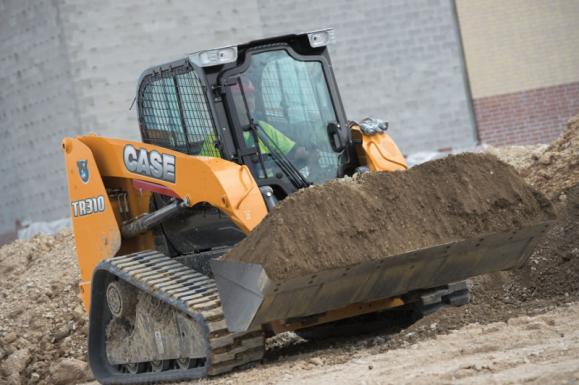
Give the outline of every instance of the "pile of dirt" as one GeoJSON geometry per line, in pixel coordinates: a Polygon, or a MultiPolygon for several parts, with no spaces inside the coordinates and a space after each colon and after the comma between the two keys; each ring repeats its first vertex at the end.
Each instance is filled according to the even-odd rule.
{"type": "Polygon", "coordinates": [[[388,347],[396,347],[408,340],[413,341],[421,340],[474,322],[485,323],[504,321],[521,314],[531,315],[549,310],[558,305],[579,300],[579,116],[570,120],[566,130],[549,146],[541,152],[536,152],[537,147],[531,147],[532,161],[529,162],[529,155],[509,149],[498,148],[496,153],[504,159],[503,154],[515,160],[515,164],[527,165],[519,168],[526,181],[532,184],[544,194],[550,196],[557,214],[557,221],[545,235],[522,268],[473,278],[472,302],[468,305],[460,308],[447,308],[423,319],[389,341],[388,347]]]}
{"type": "MultiPolygon", "coordinates": [[[[373,354],[403,347],[447,333],[470,324],[480,324],[501,323],[522,315],[532,316],[550,311],[563,304],[579,301],[579,183],[573,170],[550,179],[536,177],[552,167],[561,170],[577,169],[576,164],[579,154],[570,150],[576,143],[576,118],[569,123],[566,131],[550,146],[513,146],[493,148],[487,151],[516,167],[517,171],[525,173],[530,182],[540,180],[535,185],[545,193],[554,198],[553,204],[557,214],[557,221],[545,235],[529,258],[528,262],[518,269],[475,277],[471,281],[473,285],[471,303],[460,308],[446,307],[411,324],[403,314],[398,323],[388,324],[392,317],[392,313],[387,314],[387,319],[380,320],[380,328],[366,336],[355,335],[341,342],[337,339],[328,339],[309,343],[296,337],[283,342],[285,349],[273,345],[273,352],[297,351],[301,353],[320,354],[327,361],[337,364],[350,360],[348,352],[356,353],[358,347],[368,347],[373,354]],[[539,161],[544,156],[557,161],[550,164],[539,161]]],[[[363,325],[368,325],[368,319],[363,319],[363,325]]],[[[364,329],[356,326],[356,331],[364,329]]]]}
{"type": "Polygon", "coordinates": [[[547,144],[537,144],[535,145],[516,145],[496,147],[489,145],[485,145],[483,151],[497,157],[504,162],[510,164],[519,172],[526,169],[535,162],[543,153],[548,146],[547,144]]]}
{"type": "Polygon", "coordinates": [[[381,259],[387,256],[485,234],[516,229],[526,224],[544,221],[555,217],[548,201],[525,183],[512,167],[487,154],[462,154],[424,163],[405,172],[364,174],[358,177],[336,180],[300,191],[287,198],[271,212],[255,230],[223,258],[233,260],[262,264],[272,280],[281,280],[328,269],[347,266],[366,261],[381,259]]]}
{"type": "Polygon", "coordinates": [[[548,299],[556,296],[579,297],[579,183],[558,193],[564,199],[556,204],[559,219],[557,223],[546,235],[530,258],[528,263],[521,268],[515,271],[513,275],[514,281],[509,289],[509,295],[522,301],[528,298],[539,298],[548,299]]]}
{"type": "Polygon", "coordinates": [[[69,231],[52,236],[37,236],[29,241],[16,241],[0,248],[0,322],[0,384],[61,384],[74,383],[92,378],[86,362],[87,319],[79,298],[78,287],[78,271],[73,238],[69,231]]]}
{"type": "Polygon", "coordinates": [[[519,269],[489,277],[482,277],[475,281],[481,288],[477,295],[481,302],[490,302],[498,298],[508,303],[522,304],[534,300],[559,301],[575,300],[579,299],[579,116],[571,119],[560,136],[541,153],[534,154],[534,161],[520,171],[526,181],[551,198],[557,214],[557,221],[540,242],[526,264],[519,269]],[[481,290],[484,285],[487,290],[481,290]]]}
{"type": "MultiPolygon", "coordinates": [[[[324,358],[336,364],[347,361],[351,358],[343,354],[356,347],[368,347],[374,354],[403,347],[444,334],[471,324],[489,324],[497,322],[507,322],[511,319],[522,315],[531,316],[548,312],[564,304],[579,302],[579,184],[564,190],[565,200],[554,202],[558,218],[555,224],[540,242],[526,264],[518,269],[479,276],[472,279],[471,303],[461,307],[446,307],[415,322],[402,312],[395,309],[383,315],[361,320],[359,325],[355,320],[343,321],[354,325],[354,334],[345,341],[337,339],[329,339],[307,343],[296,336],[292,340],[287,337],[283,340],[276,339],[270,348],[276,353],[289,351],[308,352],[322,352],[324,358]],[[380,324],[364,336],[365,328],[376,321],[380,324]]],[[[346,334],[340,329],[340,335],[346,334]]]]}
{"type": "Polygon", "coordinates": [[[565,130],[543,153],[536,157],[534,162],[521,172],[526,181],[545,194],[550,198],[556,197],[557,194],[567,188],[579,183],[579,115],[569,121],[565,130]]]}

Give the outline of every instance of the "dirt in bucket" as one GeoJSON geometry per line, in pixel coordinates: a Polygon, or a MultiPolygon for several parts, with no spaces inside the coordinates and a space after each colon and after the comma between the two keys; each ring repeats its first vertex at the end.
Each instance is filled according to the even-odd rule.
{"type": "Polygon", "coordinates": [[[526,225],[555,218],[552,206],[544,196],[526,184],[513,167],[488,154],[467,153],[431,161],[404,172],[363,174],[352,178],[340,179],[299,191],[281,202],[250,235],[224,256],[224,260],[230,260],[262,264],[271,279],[278,281],[324,270],[342,267],[401,253],[492,233],[517,229],[526,225]]]}

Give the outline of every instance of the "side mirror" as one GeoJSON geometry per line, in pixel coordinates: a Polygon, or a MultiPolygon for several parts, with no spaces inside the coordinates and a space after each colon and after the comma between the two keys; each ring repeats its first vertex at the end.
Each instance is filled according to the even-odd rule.
{"type": "Polygon", "coordinates": [[[340,126],[334,122],[330,122],[327,126],[327,131],[331,146],[334,152],[342,152],[345,146],[342,139],[340,135],[340,126]]]}

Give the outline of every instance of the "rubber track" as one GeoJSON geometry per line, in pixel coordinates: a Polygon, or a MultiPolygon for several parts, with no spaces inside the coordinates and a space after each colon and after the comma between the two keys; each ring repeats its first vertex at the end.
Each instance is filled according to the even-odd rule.
{"type": "MultiPolygon", "coordinates": [[[[207,375],[217,375],[261,359],[264,353],[264,336],[262,331],[243,332],[231,333],[227,328],[217,288],[214,280],[156,251],[145,251],[124,256],[112,258],[101,263],[97,269],[106,271],[112,274],[168,304],[189,315],[198,322],[205,321],[208,343],[207,375]]],[[[175,381],[175,375],[179,375],[179,379],[193,379],[203,377],[199,370],[190,370],[191,376],[182,377],[185,371],[176,369],[155,373],[154,382],[175,381]]],[[[125,374],[122,383],[143,383],[150,379],[139,374],[133,375],[125,374]]],[[[153,373],[144,373],[148,378],[153,373]]],[[[110,384],[115,382],[103,381],[110,384]]]]}

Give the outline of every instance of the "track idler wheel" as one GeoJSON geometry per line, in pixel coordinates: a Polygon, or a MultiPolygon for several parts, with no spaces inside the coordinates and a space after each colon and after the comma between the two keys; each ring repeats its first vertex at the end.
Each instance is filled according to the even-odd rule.
{"type": "Polygon", "coordinates": [[[199,367],[205,364],[205,360],[204,359],[194,358],[180,358],[176,360],[176,364],[179,369],[189,369],[199,367]]]}
{"type": "Polygon", "coordinates": [[[113,316],[120,319],[124,318],[127,319],[134,318],[137,300],[137,292],[132,286],[122,281],[117,280],[111,282],[107,285],[106,296],[108,308],[113,316]]]}

